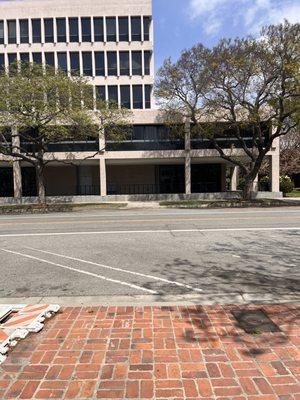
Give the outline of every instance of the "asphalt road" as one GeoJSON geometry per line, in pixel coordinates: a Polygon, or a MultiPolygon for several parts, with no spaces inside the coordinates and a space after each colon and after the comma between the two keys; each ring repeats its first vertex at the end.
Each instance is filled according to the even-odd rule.
{"type": "Polygon", "coordinates": [[[94,211],[64,214],[13,216],[0,216],[0,270],[1,274],[0,299],[4,299],[41,297],[104,296],[111,298],[118,296],[151,296],[159,301],[171,295],[184,299],[190,296],[204,296],[212,298],[225,294],[238,294],[251,300],[269,296],[276,300],[286,295],[295,300],[300,293],[300,207],[296,208],[231,210],[182,210],[94,211]]]}

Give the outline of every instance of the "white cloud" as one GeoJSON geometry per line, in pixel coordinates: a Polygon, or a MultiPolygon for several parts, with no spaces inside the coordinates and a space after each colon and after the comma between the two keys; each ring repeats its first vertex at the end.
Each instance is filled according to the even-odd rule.
{"type": "Polygon", "coordinates": [[[293,23],[300,22],[300,7],[299,0],[210,0],[189,0],[189,14],[191,19],[199,18],[203,23],[203,30],[208,35],[214,35],[218,33],[224,25],[230,23],[234,25],[242,24],[248,33],[257,34],[263,25],[274,24],[281,22],[286,19],[293,23]]]}

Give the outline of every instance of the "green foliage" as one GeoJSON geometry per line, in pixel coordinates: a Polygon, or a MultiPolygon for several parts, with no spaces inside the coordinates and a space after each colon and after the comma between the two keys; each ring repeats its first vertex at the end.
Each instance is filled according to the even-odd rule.
{"type": "Polygon", "coordinates": [[[280,179],[280,191],[285,195],[288,193],[294,192],[293,191],[295,187],[293,182],[289,176],[281,176],[280,179]]]}

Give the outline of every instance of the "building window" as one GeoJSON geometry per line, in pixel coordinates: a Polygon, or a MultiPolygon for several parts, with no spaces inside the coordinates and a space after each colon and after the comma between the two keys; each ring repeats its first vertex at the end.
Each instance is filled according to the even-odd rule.
{"type": "Polygon", "coordinates": [[[122,51],[119,53],[120,59],[120,75],[125,76],[129,76],[130,74],[129,54],[129,52],[127,51],[122,51]]]}
{"type": "Polygon", "coordinates": [[[105,76],[105,65],[104,56],[104,52],[96,52],[94,53],[95,57],[95,60],[96,76],[105,76]]]}
{"type": "Polygon", "coordinates": [[[32,22],[32,39],[33,43],[41,43],[41,19],[33,19],[32,22]]]}
{"type": "Polygon", "coordinates": [[[151,51],[145,51],[144,54],[144,74],[146,75],[150,75],[151,56],[151,51]]]}
{"type": "Polygon", "coordinates": [[[114,86],[116,85],[112,86],[108,86],[108,99],[110,102],[114,102],[114,103],[118,104],[118,86],[114,86]]]}
{"type": "Polygon", "coordinates": [[[8,64],[10,65],[14,63],[17,59],[17,54],[15,53],[9,53],[8,56],[8,64]]]}
{"type": "Polygon", "coordinates": [[[53,19],[51,18],[46,18],[48,19],[44,19],[44,25],[45,39],[45,43],[53,43],[54,41],[54,34],[53,19]]]}
{"type": "Polygon", "coordinates": [[[111,52],[107,52],[107,56],[108,74],[110,76],[117,76],[117,52],[109,51],[111,52]]]}
{"type": "Polygon", "coordinates": [[[57,42],[66,42],[66,19],[64,18],[58,18],[56,19],[57,29],[57,42]]]}
{"type": "Polygon", "coordinates": [[[140,51],[133,51],[132,54],[132,75],[142,75],[142,52],[140,51]]]}
{"type": "Polygon", "coordinates": [[[150,109],[151,107],[151,102],[152,86],[150,85],[145,85],[145,107],[146,109],[150,109]]]}
{"type": "Polygon", "coordinates": [[[20,61],[23,63],[29,63],[29,53],[20,53],[20,61]]]}
{"type": "Polygon", "coordinates": [[[42,53],[38,52],[34,52],[33,54],[32,52],[32,59],[34,63],[38,64],[42,64],[42,53]]]}
{"type": "Polygon", "coordinates": [[[105,86],[96,86],[96,98],[97,100],[106,101],[106,93],[105,86]]]}
{"type": "Polygon", "coordinates": [[[8,43],[11,44],[15,44],[16,42],[16,20],[9,20],[7,21],[8,35],[8,43]]]}
{"type": "Polygon", "coordinates": [[[133,85],[133,108],[136,109],[143,109],[143,90],[142,85],[133,85]]]}
{"type": "Polygon", "coordinates": [[[45,54],[45,64],[49,66],[53,67],[55,66],[54,53],[52,52],[47,52],[43,53],[45,54]]]}
{"type": "Polygon", "coordinates": [[[120,86],[121,94],[121,105],[126,108],[130,109],[131,107],[131,100],[130,85],[122,85],[120,86]]]}
{"type": "Polygon", "coordinates": [[[92,53],[90,52],[82,52],[83,71],[83,74],[86,76],[93,76],[92,59],[92,53]]]}
{"type": "Polygon", "coordinates": [[[91,18],[87,17],[83,17],[85,18],[81,18],[82,39],[82,42],[91,42],[91,18]]]}
{"type": "Polygon", "coordinates": [[[116,42],[116,18],[114,17],[110,17],[106,18],[106,24],[107,38],[107,42],[116,42]]]}
{"type": "Polygon", "coordinates": [[[122,42],[128,42],[129,40],[129,28],[128,17],[119,17],[118,24],[119,22],[119,41],[122,42]]]}
{"type": "Polygon", "coordinates": [[[70,66],[72,75],[80,75],[80,63],[79,52],[70,52],[70,66]]]}
{"type": "Polygon", "coordinates": [[[62,70],[66,72],[67,72],[67,56],[66,52],[58,52],[57,55],[58,67],[62,70]]]}
{"type": "Polygon", "coordinates": [[[20,36],[20,43],[29,43],[29,29],[28,20],[26,19],[22,19],[24,20],[19,20],[20,36]]]}
{"type": "Polygon", "coordinates": [[[134,41],[140,41],[142,40],[141,29],[141,17],[131,17],[131,40],[134,41]]]}
{"type": "Polygon", "coordinates": [[[0,44],[4,44],[4,21],[2,20],[0,20],[0,44]]]}
{"type": "Polygon", "coordinates": [[[70,42],[74,43],[75,42],[79,42],[79,33],[78,22],[78,18],[74,17],[75,18],[69,18],[69,36],[70,42]]]}
{"type": "Polygon", "coordinates": [[[4,71],[5,69],[5,58],[4,54],[0,54],[0,73],[4,71]]]}
{"type": "Polygon", "coordinates": [[[151,21],[151,17],[145,16],[143,19],[144,36],[144,41],[149,41],[150,39],[150,29],[151,21]]]}
{"type": "Polygon", "coordinates": [[[95,18],[94,19],[94,41],[97,42],[103,42],[104,40],[104,35],[103,18],[101,17],[97,17],[95,18]]]}

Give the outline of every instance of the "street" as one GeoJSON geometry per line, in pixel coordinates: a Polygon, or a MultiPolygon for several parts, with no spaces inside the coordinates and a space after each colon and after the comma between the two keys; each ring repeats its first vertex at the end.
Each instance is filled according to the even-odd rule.
{"type": "Polygon", "coordinates": [[[248,302],[267,298],[276,302],[287,296],[289,300],[299,299],[300,285],[300,208],[283,208],[277,209],[195,210],[175,210],[171,209],[120,211],[99,210],[63,214],[4,216],[0,217],[1,303],[32,298],[61,298],[60,303],[64,303],[64,298],[78,298],[98,296],[108,299],[140,296],[150,303],[164,301],[171,296],[182,301],[194,298],[216,300],[220,296],[227,296],[229,301],[239,297],[248,302]]]}

